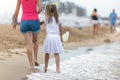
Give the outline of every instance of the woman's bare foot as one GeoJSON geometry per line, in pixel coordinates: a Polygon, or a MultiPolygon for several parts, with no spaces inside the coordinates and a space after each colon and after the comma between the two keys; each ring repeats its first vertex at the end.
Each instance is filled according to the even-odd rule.
{"type": "Polygon", "coordinates": [[[40,66],[38,62],[36,61],[34,62],[35,66],[40,66]]]}
{"type": "Polygon", "coordinates": [[[35,67],[36,66],[40,66],[38,62],[36,61],[38,60],[34,60],[35,67]]]}
{"type": "Polygon", "coordinates": [[[32,70],[34,69],[34,66],[29,66],[29,69],[32,70]]]}

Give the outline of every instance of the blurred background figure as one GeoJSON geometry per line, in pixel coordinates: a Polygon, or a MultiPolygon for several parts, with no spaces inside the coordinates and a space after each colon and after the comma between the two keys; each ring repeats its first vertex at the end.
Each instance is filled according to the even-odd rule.
{"type": "Polygon", "coordinates": [[[111,12],[109,16],[110,24],[111,28],[110,26],[111,33],[115,31],[115,27],[117,16],[116,11],[115,13],[115,9],[114,8],[112,12],[111,12]]]}
{"type": "Polygon", "coordinates": [[[98,18],[97,9],[95,8],[92,13],[91,16],[91,22],[93,25],[93,35],[97,35],[98,33],[98,25],[99,23],[98,18]]]}

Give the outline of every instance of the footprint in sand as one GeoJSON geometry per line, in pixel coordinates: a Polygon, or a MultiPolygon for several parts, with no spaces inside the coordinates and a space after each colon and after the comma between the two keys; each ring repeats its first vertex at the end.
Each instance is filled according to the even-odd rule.
{"type": "Polygon", "coordinates": [[[8,51],[13,54],[21,55],[21,56],[25,55],[25,49],[21,49],[15,48],[17,49],[9,49],[8,51]]]}

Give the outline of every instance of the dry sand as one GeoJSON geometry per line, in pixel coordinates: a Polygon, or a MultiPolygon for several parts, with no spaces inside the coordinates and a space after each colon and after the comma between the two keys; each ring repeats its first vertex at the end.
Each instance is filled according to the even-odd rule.
{"type": "MultiPolygon", "coordinates": [[[[16,30],[13,30],[11,26],[11,25],[0,25],[0,80],[25,80],[24,76],[32,71],[28,70],[28,64],[27,57],[25,51],[25,46],[24,39],[22,35],[19,31],[19,27],[18,25],[16,30]]],[[[70,37],[67,43],[64,43],[65,50],[66,49],[73,49],[82,46],[93,46],[101,44],[108,42],[119,41],[120,34],[118,33],[112,33],[111,35],[109,28],[104,26],[99,28],[99,34],[95,37],[93,37],[92,32],[92,27],[86,27],[82,29],[74,28],[63,28],[63,33],[67,32],[65,31],[70,31],[70,37]]],[[[41,30],[39,37],[39,42],[40,48],[43,43],[45,36],[45,30],[43,26],[42,25],[41,30]]],[[[42,54],[39,54],[38,58],[39,64],[44,63],[44,55],[42,54]]],[[[38,52],[40,53],[40,51],[38,52]]]]}

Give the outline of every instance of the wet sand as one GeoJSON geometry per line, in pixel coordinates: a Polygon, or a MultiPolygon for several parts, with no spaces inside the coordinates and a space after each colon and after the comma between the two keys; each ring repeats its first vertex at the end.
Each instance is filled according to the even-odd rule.
{"type": "MultiPolygon", "coordinates": [[[[1,70],[0,76],[0,80],[26,80],[25,77],[26,74],[30,74],[32,72],[40,72],[36,70],[29,70],[28,66],[29,64],[28,65],[27,55],[24,53],[20,53],[18,54],[14,53],[9,57],[4,57],[4,59],[1,59],[0,62],[0,72],[1,70]]],[[[43,54],[39,54],[38,57],[38,59],[39,63],[43,64],[44,60],[44,55],[43,54]]]]}
{"type": "MultiPolygon", "coordinates": [[[[16,27],[18,28],[14,31],[11,27],[10,25],[1,25],[0,28],[0,61],[0,68],[1,72],[0,75],[0,80],[24,80],[27,73],[28,74],[32,72],[28,69],[28,62],[25,49],[24,46],[25,46],[24,39],[22,35],[19,31],[19,26],[16,27]]],[[[94,46],[106,43],[105,41],[106,39],[110,40],[110,42],[118,41],[120,40],[119,37],[120,37],[119,33],[115,33],[111,34],[109,30],[109,27],[100,27],[99,35],[95,38],[92,35],[92,27],[86,27],[81,30],[77,28],[63,28],[63,33],[67,32],[65,31],[70,31],[70,37],[68,41],[69,42],[64,43],[64,46],[66,50],[68,50],[77,49],[78,47],[87,46],[94,46]]],[[[45,36],[45,31],[44,27],[41,27],[41,31],[39,37],[39,44],[40,48],[38,49],[40,50],[44,40],[45,36]]],[[[39,53],[42,53],[39,50],[39,52],[38,60],[40,64],[43,64],[44,62],[44,55],[39,53]]]]}

